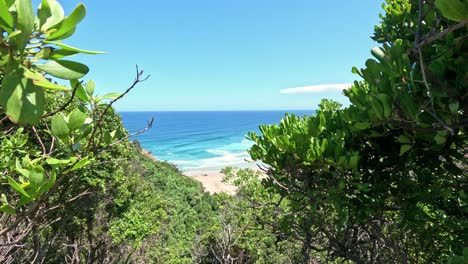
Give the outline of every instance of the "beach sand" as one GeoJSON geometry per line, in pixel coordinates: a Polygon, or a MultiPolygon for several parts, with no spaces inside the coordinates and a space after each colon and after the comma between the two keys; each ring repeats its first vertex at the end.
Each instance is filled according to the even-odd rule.
{"type": "Polygon", "coordinates": [[[221,171],[224,167],[243,168],[250,168],[255,170],[259,170],[257,164],[253,162],[241,162],[243,163],[232,164],[223,166],[211,167],[197,170],[185,171],[184,170],[183,174],[192,178],[202,183],[206,191],[212,194],[217,193],[225,192],[233,196],[237,191],[237,187],[233,185],[222,182],[224,175],[221,171]]]}
{"type": "Polygon", "coordinates": [[[225,192],[233,196],[237,191],[237,187],[226,183],[222,182],[222,178],[225,176],[220,171],[206,170],[201,170],[199,171],[190,171],[184,172],[184,175],[188,176],[196,180],[201,182],[207,192],[212,193],[210,194],[225,192]]]}

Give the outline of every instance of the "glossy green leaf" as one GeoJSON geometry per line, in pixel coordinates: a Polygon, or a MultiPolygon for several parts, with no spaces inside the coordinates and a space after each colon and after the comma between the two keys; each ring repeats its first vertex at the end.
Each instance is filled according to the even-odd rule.
{"type": "Polygon", "coordinates": [[[95,84],[93,80],[91,80],[87,82],[85,86],[86,87],[86,91],[88,94],[88,95],[92,96],[94,92],[95,88],[95,84]]]}
{"type": "Polygon", "coordinates": [[[13,31],[14,27],[14,23],[13,16],[10,14],[9,9],[5,0],[0,0],[0,27],[6,31],[9,32],[13,31]]]}
{"type": "Polygon", "coordinates": [[[31,198],[29,194],[13,179],[9,176],[7,176],[8,182],[9,185],[16,191],[24,196],[28,198],[31,198]]]}
{"type": "Polygon", "coordinates": [[[51,122],[51,129],[53,134],[61,139],[68,136],[69,134],[69,129],[67,124],[65,121],[64,117],[60,115],[54,115],[51,122]]]}
{"type": "Polygon", "coordinates": [[[53,49],[49,47],[45,47],[39,51],[34,57],[36,59],[42,59],[46,60],[50,59],[51,56],[53,52],[53,49]]]}
{"type": "Polygon", "coordinates": [[[91,162],[88,157],[86,157],[82,159],[75,164],[71,169],[71,171],[73,171],[81,168],[91,163],[91,162]]]}
{"type": "Polygon", "coordinates": [[[375,47],[371,49],[371,54],[380,61],[384,60],[385,54],[379,47],[375,47]]]}
{"type": "Polygon", "coordinates": [[[468,2],[464,1],[456,0],[436,0],[435,3],[436,6],[442,13],[446,18],[459,22],[461,21],[468,20],[468,2]]]}
{"type": "Polygon", "coordinates": [[[88,117],[86,114],[82,112],[78,109],[74,109],[68,116],[68,127],[71,131],[76,130],[82,127],[88,117]]]}
{"type": "Polygon", "coordinates": [[[45,41],[44,43],[48,44],[52,44],[58,46],[63,50],[69,52],[70,55],[78,53],[89,54],[103,54],[106,52],[85,50],[70,46],[60,42],[56,41],[45,41]]]}
{"type": "Polygon", "coordinates": [[[405,153],[411,149],[411,145],[408,145],[404,144],[406,145],[401,145],[400,150],[400,151],[399,155],[401,156],[405,153]]]}
{"type": "Polygon", "coordinates": [[[57,30],[49,35],[46,39],[49,40],[60,40],[70,36],[70,32],[74,32],[77,25],[84,18],[86,14],[86,10],[83,4],[81,2],[72,12],[67,18],[63,19],[61,23],[57,26],[57,30]]]}
{"type": "Polygon", "coordinates": [[[79,79],[86,75],[89,71],[89,69],[86,65],[76,62],[64,60],[58,60],[56,61],[51,61],[47,63],[43,64],[36,65],[37,68],[55,77],[68,80],[79,79]]]}
{"type": "Polygon", "coordinates": [[[70,80],[70,83],[73,89],[76,89],[75,95],[82,101],[85,102],[90,102],[89,96],[88,95],[85,90],[83,86],[79,81],[75,79],[76,80],[70,80]]]}
{"type": "Polygon", "coordinates": [[[46,0],[50,10],[50,15],[41,26],[41,31],[43,31],[44,32],[60,23],[64,18],[64,11],[62,7],[57,1],[53,0],[46,0]]]}
{"type": "Polygon", "coordinates": [[[47,79],[40,73],[39,72],[35,72],[25,69],[24,76],[32,81],[34,85],[39,86],[43,88],[54,90],[68,91],[71,90],[67,87],[58,84],[52,83],[47,79]]]}
{"type": "Polygon", "coordinates": [[[63,58],[68,56],[72,56],[76,54],[77,54],[77,52],[69,51],[61,49],[57,49],[53,50],[50,56],[51,59],[55,60],[59,60],[63,58]]]}
{"type": "Polygon", "coordinates": [[[45,97],[43,89],[34,85],[32,81],[24,77],[24,70],[19,68],[4,76],[2,83],[2,89],[0,89],[0,104],[3,108],[5,112],[13,122],[23,125],[36,125],[44,113],[45,97]]]}
{"type": "Polygon", "coordinates": [[[22,54],[30,38],[30,36],[34,29],[34,14],[32,4],[30,0],[16,0],[17,14],[17,30],[21,30],[21,34],[15,37],[17,48],[22,54]]]}

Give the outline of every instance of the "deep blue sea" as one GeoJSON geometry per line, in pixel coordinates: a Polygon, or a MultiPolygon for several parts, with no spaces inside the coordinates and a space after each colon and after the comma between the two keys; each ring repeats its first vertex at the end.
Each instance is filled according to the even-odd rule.
{"type": "Polygon", "coordinates": [[[250,159],[247,150],[252,144],[245,136],[250,131],[259,132],[258,126],[262,124],[271,124],[279,122],[286,112],[301,115],[311,115],[315,111],[295,111],[206,111],[172,112],[165,111],[159,112],[120,112],[124,125],[129,132],[134,132],[146,127],[147,121],[154,117],[155,119],[153,126],[149,131],[134,137],[140,142],[142,147],[151,152],[158,160],[166,160],[176,165],[182,170],[201,170],[213,168],[221,168],[227,166],[235,166],[245,164],[245,159],[250,159]]]}

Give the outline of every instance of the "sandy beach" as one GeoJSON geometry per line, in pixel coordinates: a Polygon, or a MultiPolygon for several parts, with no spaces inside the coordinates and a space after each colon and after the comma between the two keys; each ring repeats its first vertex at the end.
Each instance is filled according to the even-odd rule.
{"type": "Polygon", "coordinates": [[[258,170],[257,164],[253,162],[244,162],[242,163],[234,164],[223,166],[213,167],[197,170],[188,171],[184,171],[183,174],[192,178],[202,183],[206,191],[212,194],[217,193],[225,192],[232,195],[237,192],[237,187],[233,185],[222,182],[224,175],[221,171],[224,167],[230,166],[234,168],[249,168],[254,170],[258,170]]]}
{"type": "Polygon", "coordinates": [[[233,185],[227,184],[221,181],[224,176],[220,171],[208,170],[202,170],[200,171],[192,171],[184,172],[184,175],[191,177],[196,180],[202,183],[206,191],[212,194],[217,193],[225,192],[232,195],[236,193],[237,187],[233,185]]]}

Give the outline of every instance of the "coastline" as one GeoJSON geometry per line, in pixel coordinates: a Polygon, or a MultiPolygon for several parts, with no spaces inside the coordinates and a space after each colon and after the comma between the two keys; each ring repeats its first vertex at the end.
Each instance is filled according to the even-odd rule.
{"type": "Polygon", "coordinates": [[[186,176],[190,177],[202,183],[204,190],[211,194],[224,192],[233,195],[237,193],[237,187],[231,184],[226,183],[222,181],[222,180],[225,175],[220,171],[226,167],[242,168],[258,169],[257,164],[253,162],[241,162],[243,163],[227,164],[223,166],[218,166],[202,168],[184,171],[182,173],[186,176]]]}
{"type": "MultiPolygon", "coordinates": [[[[234,196],[237,192],[238,188],[231,184],[226,183],[222,181],[225,175],[220,171],[226,167],[230,167],[242,169],[248,168],[256,170],[258,169],[257,163],[250,161],[245,161],[243,162],[233,163],[229,164],[207,167],[186,170],[180,169],[183,175],[189,177],[202,183],[205,191],[211,194],[220,193],[224,192],[234,196]]],[[[145,156],[149,158],[154,161],[158,160],[151,152],[139,146],[141,153],[145,156]]]]}
{"type": "Polygon", "coordinates": [[[237,187],[233,185],[226,183],[222,181],[224,174],[219,171],[201,170],[199,171],[189,171],[183,172],[184,175],[189,177],[202,183],[203,187],[204,187],[205,191],[211,194],[224,192],[233,195],[237,192],[237,187]]]}

